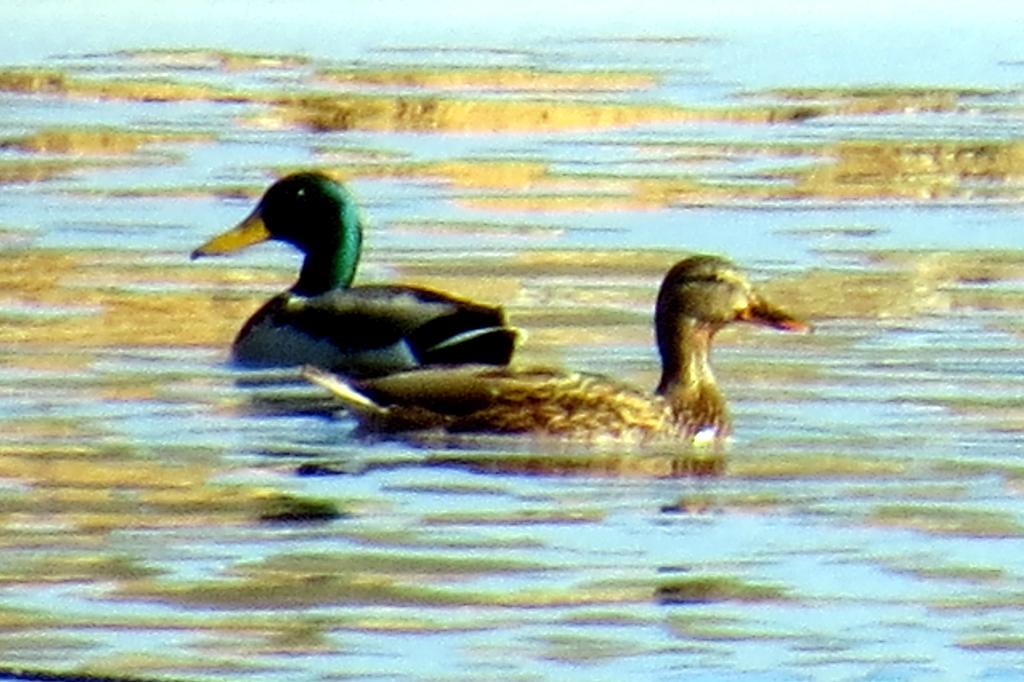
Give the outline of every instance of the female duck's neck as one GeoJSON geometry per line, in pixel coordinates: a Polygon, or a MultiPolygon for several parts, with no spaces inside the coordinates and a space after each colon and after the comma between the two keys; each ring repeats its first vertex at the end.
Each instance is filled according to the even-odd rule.
{"type": "Polygon", "coordinates": [[[710,366],[710,344],[716,328],[690,319],[684,319],[658,330],[658,344],[662,359],[662,376],[655,393],[666,398],[676,413],[686,418],[694,418],[699,415],[699,419],[713,425],[724,419],[725,405],[710,366]]]}
{"type": "Polygon", "coordinates": [[[292,288],[293,293],[303,296],[316,296],[335,289],[344,289],[350,287],[354,279],[361,251],[362,233],[361,226],[357,214],[342,213],[342,221],[336,234],[338,238],[310,246],[305,251],[305,257],[298,280],[292,288]]]}

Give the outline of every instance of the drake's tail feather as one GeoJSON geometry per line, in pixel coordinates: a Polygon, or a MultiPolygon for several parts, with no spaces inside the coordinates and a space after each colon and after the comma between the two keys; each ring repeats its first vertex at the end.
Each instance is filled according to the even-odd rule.
{"type": "Polygon", "coordinates": [[[511,359],[520,337],[518,330],[507,327],[472,328],[439,340],[431,346],[419,348],[418,357],[422,365],[449,365],[466,364],[468,359],[473,363],[501,366],[507,365],[511,359]]]}
{"type": "Polygon", "coordinates": [[[485,364],[503,366],[509,363],[519,340],[520,331],[508,326],[502,309],[480,306],[463,306],[448,314],[435,317],[409,333],[407,339],[414,354],[422,365],[485,364]]]}

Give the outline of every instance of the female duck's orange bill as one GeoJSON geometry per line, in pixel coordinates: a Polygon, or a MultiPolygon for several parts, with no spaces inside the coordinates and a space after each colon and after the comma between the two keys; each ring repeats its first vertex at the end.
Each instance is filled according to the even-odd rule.
{"type": "Polygon", "coordinates": [[[795,317],[759,296],[751,296],[748,306],[738,312],[737,319],[743,321],[766,326],[785,331],[802,332],[810,332],[812,328],[809,324],[795,317]]]}

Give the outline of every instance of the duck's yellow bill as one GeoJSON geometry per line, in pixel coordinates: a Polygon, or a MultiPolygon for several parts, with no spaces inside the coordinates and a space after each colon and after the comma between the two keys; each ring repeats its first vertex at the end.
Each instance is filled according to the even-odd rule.
{"type": "Polygon", "coordinates": [[[191,255],[192,260],[204,256],[228,254],[242,249],[248,246],[268,240],[271,235],[258,211],[254,211],[235,227],[211,239],[193,251],[191,255]]]}

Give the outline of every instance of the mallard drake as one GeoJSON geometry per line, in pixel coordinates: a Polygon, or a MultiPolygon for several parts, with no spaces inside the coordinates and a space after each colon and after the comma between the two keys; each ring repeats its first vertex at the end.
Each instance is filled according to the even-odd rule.
{"type": "Polygon", "coordinates": [[[345,381],[332,374],[307,366],[303,376],[333,392],[367,430],[389,432],[414,429],[441,428],[453,433],[525,433],[583,440],[638,441],[723,438],[731,429],[725,400],[718,388],[709,361],[711,343],[716,332],[731,322],[742,321],[790,331],[807,331],[809,326],[762,298],[733,264],[717,256],[699,255],[683,259],[668,271],[658,294],[654,322],[663,371],[653,395],[603,376],[553,370],[471,367],[418,370],[365,381],[345,381]]]}
{"type": "Polygon", "coordinates": [[[247,367],[277,367],[310,364],[350,376],[369,377],[427,366],[472,363],[503,366],[510,361],[518,333],[508,326],[503,310],[421,287],[385,285],[351,287],[361,252],[363,221],[353,197],[347,189],[322,173],[306,172],[283,177],[267,190],[253,211],[237,226],[203,244],[191,254],[192,258],[230,253],[259,242],[277,240],[291,244],[306,255],[297,282],[288,290],[272,298],[251,316],[235,338],[232,348],[234,362],[247,367]]]}

